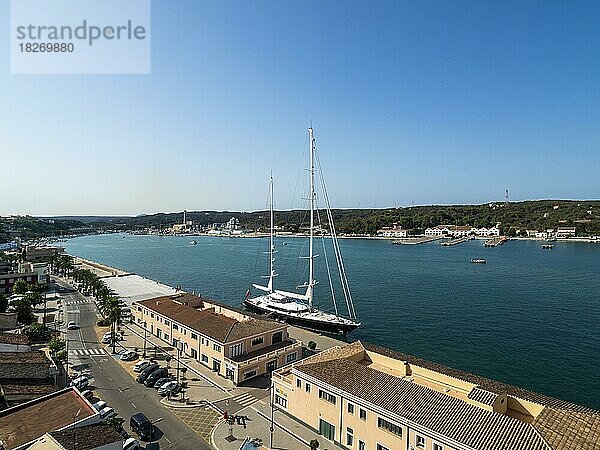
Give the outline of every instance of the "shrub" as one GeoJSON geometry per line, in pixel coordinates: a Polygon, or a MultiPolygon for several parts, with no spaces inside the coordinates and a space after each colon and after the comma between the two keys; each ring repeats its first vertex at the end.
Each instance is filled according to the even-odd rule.
{"type": "Polygon", "coordinates": [[[106,327],[110,326],[110,322],[109,320],[104,318],[105,319],[99,319],[97,322],[97,326],[102,327],[106,327]]]}
{"type": "Polygon", "coordinates": [[[33,323],[33,324],[25,326],[22,331],[31,341],[38,342],[45,342],[49,341],[52,335],[52,330],[45,326],[41,324],[37,323],[33,323]]]}
{"type": "Polygon", "coordinates": [[[317,346],[316,342],[315,342],[311,340],[311,341],[308,342],[308,347],[310,350],[314,350],[318,347],[317,346]]]}

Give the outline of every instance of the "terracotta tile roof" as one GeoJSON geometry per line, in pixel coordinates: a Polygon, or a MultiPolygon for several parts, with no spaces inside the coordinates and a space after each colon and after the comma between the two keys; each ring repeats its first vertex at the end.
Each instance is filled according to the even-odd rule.
{"type": "Polygon", "coordinates": [[[498,398],[499,394],[490,392],[485,390],[478,387],[474,387],[468,395],[468,398],[474,401],[490,406],[492,406],[496,399],[498,398]]]}
{"type": "MultiPolygon", "coordinates": [[[[230,342],[286,327],[283,324],[269,320],[253,318],[243,321],[239,321],[221,314],[215,313],[213,308],[202,310],[196,309],[189,304],[197,304],[197,296],[190,294],[184,294],[184,296],[173,298],[168,296],[145,300],[137,302],[149,309],[188,327],[222,343],[230,342]],[[188,304],[181,304],[182,299],[188,304]]],[[[207,303],[201,300],[200,306],[207,303]]]]}
{"type": "Polygon", "coordinates": [[[114,443],[123,441],[123,437],[119,433],[109,426],[102,424],[93,425],[80,427],[73,430],[70,429],[62,431],[51,432],[50,435],[66,450],[88,450],[93,449],[114,443]]]}
{"type": "Polygon", "coordinates": [[[79,410],[79,416],[74,420],[77,422],[98,414],[72,387],[67,389],[33,400],[0,412],[0,438],[4,443],[7,450],[13,449],[36,439],[49,432],[61,429],[73,423],[73,418],[79,410]]]}
{"type": "Polygon", "coordinates": [[[568,411],[551,408],[545,408],[532,423],[542,437],[556,450],[596,450],[600,449],[600,413],[588,413],[568,411]]]}
{"type": "Polygon", "coordinates": [[[0,344],[24,345],[29,345],[30,342],[28,337],[24,334],[8,333],[4,333],[3,331],[0,335],[0,344]]]}
{"type": "Polygon", "coordinates": [[[415,383],[368,367],[362,364],[345,359],[298,365],[298,370],[374,405],[474,449],[481,450],[552,450],[531,425],[509,416],[488,411],[437,391],[415,383]]]}
{"type": "Polygon", "coordinates": [[[449,367],[408,354],[389,349],[365,342],[361,344],[368,351],[372,351],[394,359],[405,361],[412,365],[426,368],[473,384],[484,390],[498,394],[505,394],[520,398],[541,405],[563,409],[586,412],[594,412],[589,408],[518,387],[470,373],[449,367]]]}
{"type": "Polygon", "coordinates": [[[295,369],[379,407],[419,424],[477,450],[600,450],[600,412],[585,407],[465,372],[450,368],[403,353],[357,341],[347,346],[328,350],[296,364],[295,369]],[[499,394],[506,394],[545,406],[531,424],[509,416],[487,410],[413,382],[409,379],[396,377],[360,363],[361,359],[367,357],[365,350],[435,371],[477,385],[468,393],[468,398],[491,406],[499,394]]]}
{"type": "Polygon", "coordinates": [[[17,380],[11,380],[9,381],[0,382],[0,392],[3,391],[5,395],[25,395],[29,394],[34,395],[46,395],[58,391],[57,387],[50,382],[35,383],[35,380],[17,380]]]}
{"type": "Polygon", "coordinates": [[[0,364],[46,364],[50,365],[51,361],[47,357],[43,351],[29,351],[25,352],[0,352],[0,364]]]}

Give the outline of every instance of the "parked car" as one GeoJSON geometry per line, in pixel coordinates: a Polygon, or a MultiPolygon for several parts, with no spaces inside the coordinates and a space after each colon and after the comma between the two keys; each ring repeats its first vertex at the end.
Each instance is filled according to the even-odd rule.
{"type": "Polygon", "coordinates": [[[144,360],[137,362],[133,367],[133,371],[136,372],[140,372],[145,369],[148,365],[152,364],[152,362],[148,360],[144,360]]]}
{"type": "Polygon", "coordinates": [[[69,321],[67,327],[68,330],[75,330],[80,328],[78,324],[73,321],[69,321]]]}
{"type": "Polygon", "coordinates": [[[99,401],[93,404],[92,406],[98,411],[100,411],[107,406],[107,403],[105,401],[99,400],[99,401]]]}
{"type": "Polygon", "coordinates": [[[104,420],[116,415],[113,408],[107,406],[102,409],[99,412],[101,419],[104,420]]]}
{"type": "Polygon", "coordinates": [[[80,376],[71,381],[70,385],[80,390],[84,389],[89,386],[90,382],[89,378],[85,376],[80,376]]]}
{"type": "Polygon", "coordinates": [[[159,388],[158,393],[158,394],[162,396],[166,396],[168,394],[174,395],[181,391],[181,385],[175,381],[169,381],[159,388]]]}
{"type": "Polygon", "coordinates": [[[90,401],[94,398],[94,394],[93,391],[89,390],[85,390],[81,392],[82,396],[89,401],[90,401]]]}
{"type": "Polygon", "coordinates": [[[162,377],[164,378],[159,378],[154,384],[154,388],[158,390],[158,389],[166,383],[173,380],[172,379],[171,377],[162,377]]]}
{"type": "Polygon", "coordinates": [[[141,439],[146,440],[150,439],[152,431],[152,425],[149,419],[142,413],[137,413],[130,417],[130,429],[135,433],[139,435],[141,439]]]}
{"type": "Polygon", "coordinates": [[[127,351],[122,354],[121,355],[120,359],[123,361],[132,361],[138,358],[138,354],[136,352],[132,351],[127,351]]]}
{"type": "Polygon", "coordinates": [[[142,383],[147,379],[150,374],[159,368],[159,365],[156,363],[152,363],[142,370],[136,379],[137,383],[142,383]]]}
{"type": "Polygon", "coordinates": [[[138,440],[134,438],[130,437],[124,441],[123,446],[123,450],[136,450],[140,448],[140,444],[138,440]]]}
{"type": "Polygon", "coordinates": [[[155,382],[159,379],[168,376],[168,369],[166,368],[158,368],[158,369],[152,372],[144,381],[145,386],[148,387],[153,387],[155,382]]]}

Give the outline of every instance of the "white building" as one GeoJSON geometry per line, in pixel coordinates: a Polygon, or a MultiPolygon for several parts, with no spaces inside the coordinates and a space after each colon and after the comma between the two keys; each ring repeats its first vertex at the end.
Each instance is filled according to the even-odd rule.
{"type": "Polygon", "coordinates": [[[403,228],[396,223],[394,223],[392,227],[383,227],[377,231],[377,235],[381,237],[392,238],[403,238],[408,237],[408,230],[403,228]]]}

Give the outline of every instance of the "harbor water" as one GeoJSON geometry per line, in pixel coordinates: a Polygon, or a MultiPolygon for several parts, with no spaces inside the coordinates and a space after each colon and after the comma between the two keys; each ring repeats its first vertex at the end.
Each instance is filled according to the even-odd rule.
{"type": "MultiPolygon", "coordinates": [[[[496,248],[484,248],[481,239],[442,248],[439,241],[418,245],[392,245],[386,240],[342,239],[340,243],[358,317],[363,325],[347,337],[351,340],[360,339],[577,403],[600,409],[600,276],[600,244],[555,243],[553,250],[544,250],[538,241],[510,241],[496,248]],[[473,258],[485,258],[488,264],[470,264],[473,258]]],[[[262,283],[267,272],[267,238],[144,236],[114,234],[74,238],[64,244],[68,253],[129,271],[239,307],[251,283],[262,283]],[[192,238],[198,245],[189,245],[192,238]]],[[[291,291],[306,280],[306,261],[297,257],[308,254],[306,240],[301,238],[277,238],[275,286],[291,291]]],[[[333,254],[330,241],[326,240],[318,251],[316,303],[324,309],[332,309],[331,294],[323,258],[325,253],[333,254]]],[[[336,300],[341,313],[347,310],[342,296],[336,300]]]]}

